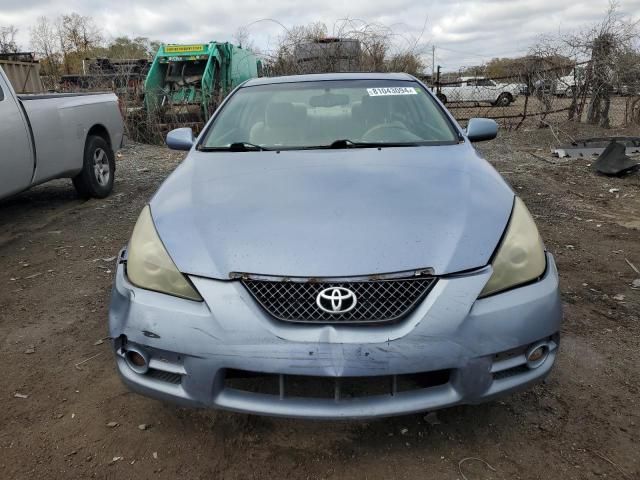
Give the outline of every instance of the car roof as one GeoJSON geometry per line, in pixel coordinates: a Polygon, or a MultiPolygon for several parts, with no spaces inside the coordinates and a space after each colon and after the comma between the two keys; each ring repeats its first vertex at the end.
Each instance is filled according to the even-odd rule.
{"type": "Polygon", "coordinates": [[[414,77],[406,73],[386,73],[368,72],[366,73],[332,73],[312,74],[254,78],[245,82],[242,86],[251,86],[282,83],[292,83],[318,81],[353,80],[415,80],[414,77]]]}

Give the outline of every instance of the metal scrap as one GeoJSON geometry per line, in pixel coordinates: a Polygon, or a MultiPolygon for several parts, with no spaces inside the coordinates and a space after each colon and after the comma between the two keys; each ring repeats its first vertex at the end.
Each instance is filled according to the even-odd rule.
{"type": "Polygon", "coordinates": [[[614,176],[627,174],[633,170],[637,169],[640,164],[639,160],[631,158],[625,154],[627,149],[624,144],[612,140],[593,164],[592,167],[596,171],[605,175],[614,175],[614,176]]]}
{"type": "Polygon", "coordinates": [[[626,155],[635,154],[640,153],[640,137],[628,136],[630,137],[598,137],[576,140],[570,144],[560,146],[551,151],[554,155],[560,158],[568,157],[572,158],[587,157],[601,155],[611,142],[615,142],[624,145],[626,155]]]}
{"type": "Polygon", "coordinates": [[[75,368],[79,370],[81,370],[83,369],[79,366],[101,355],[103,354],[101,353],[97,353],[99,354],[94,355],[79,362],[75,364],[75,368]]]}

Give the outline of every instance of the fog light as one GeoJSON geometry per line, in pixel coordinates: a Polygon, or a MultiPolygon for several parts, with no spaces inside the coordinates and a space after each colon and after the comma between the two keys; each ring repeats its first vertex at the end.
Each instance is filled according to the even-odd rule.
{"type": "Polygon", "coordinates": [[[531,346],[527,352],[526,357],[528,367],[532,369],[537,368],[543,364],[548,356],[549,352],[548,344],[544,343],[540,343],[531,346]]]}
{"type": "Polygon", "coordinates": [[[136,373],[143,374],[147,372],[149,363],[148,356],[143,350],[137,348],[131,347],[127,347],[127,349],[125,352],[125,359],[128,366],[136,373]]]}

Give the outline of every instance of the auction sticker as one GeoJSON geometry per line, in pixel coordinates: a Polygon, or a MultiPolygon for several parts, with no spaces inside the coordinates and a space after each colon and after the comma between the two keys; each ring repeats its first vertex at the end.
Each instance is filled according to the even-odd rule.
{"type": "Polygon", "coordinates": [[[382,87],[378,88],[367,88],[368,96],[378,96],[401,95],[410,95],[417,94],[416,88],[411,87],[382,87]]]}

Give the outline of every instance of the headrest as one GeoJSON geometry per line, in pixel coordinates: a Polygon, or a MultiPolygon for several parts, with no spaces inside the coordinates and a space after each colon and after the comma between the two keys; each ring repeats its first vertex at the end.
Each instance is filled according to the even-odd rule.
{"type": "Polygon", "coordinates": [[[275,102],[267,105],[265,117],[265,126],[270,128],[277,127],[289,127],[294,126],[296,119],[296,111],[294,105],[288,102],[275,102]]]}
{"type": "Polygon", "coordinates": [[[362,98],[362,113],[371,120],[380,121],[390,115],[390,102],[389,97],[377,96],[372,97],[367,95],[362,98]]]}

